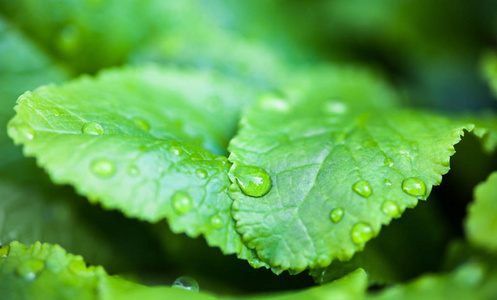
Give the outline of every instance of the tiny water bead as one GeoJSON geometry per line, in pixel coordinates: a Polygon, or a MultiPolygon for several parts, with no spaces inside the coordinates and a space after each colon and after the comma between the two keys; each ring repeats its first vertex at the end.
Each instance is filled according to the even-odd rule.
{"type": "Polygon", "coordinates": [[[389,179],[385,179],[384,181],[385,185],[390,186],[392,185],[392,183],[389,179]]]}
{"type": "Polygon", "coordinates": [[[195,292],[199,292],[199,286],[198,282],[194,279],[188,276],[181,276],[175,280],[172,286],[172,288],[177,288],[191,291],[195,292]]]}
{"type": "Polygon", "coordinates": [[[217,215],[215,215],[211,217],[210,222],[213,228],[219,229],[223,227],[223,221],[221,217],[217,215]]]}
{"type": "Polygon", "coordinates": [[[43,260],[35,259],[30,259],[32,260],[25,261],[23,262],[18,266],[16,271],[17,275],[27,280],[33,280],[36,276],[39,273],[44,269],[45,265],[45,264],[43,260]]]}
{"type": "Polygon", "coordinates": [[[139,128],[145,131],[149,131],[150,129],[150,124],[148,122],[143,119],[136,117],[132,119],[133,123],[139,128]]]}
{"type": "Polygon", "coordinates": [[[172,198],[173,206],[174,209],[180,214],[184,214],[189,212],[192,208],[192,200],[189,194],[179,191],[174,194],[172,198]]]}
{"type": "Polygon", "coordinates": [[[180,156],[183,152],[183,150],[178,146],[174,145],[170,147],[169,150],[172,154],[176,156],[180,156]]]}
{"type": "Polygon", "coordinates": [[[108,177],[112,176],[115,172],[115,168],[113,162],[107,159],[103,158],[95,160],[91,163],[91,171],[96,175],[100,177],[108,177]]]}
{"type": "Polygon", "coordinates": [[[385,158],[384,162],[385,166],[392,167],[394,166],[394,162],[393,159],[386,157],[388,158],[385,158]]]}
{"type": "Polygon", "coordinates": [[[9,246],[4,246],[0,245],[0,258],[6,258],[8,256],[10,248],[9,246]]]}
{"type": "Polygon", "coordinates": [[[205,179],[208,175],[207,171],[203,169],[198,169],[196,172],[197,177],[201,179],[205,179]]]}
{"type": "Polygon", "coordinates": [[[29,141],[34,139],[36,135],[35,130],[29,125],[25,123],[18,123],[14,126],[12,127],[15,132],[18,135],[22,138],[29,141]]]}
{"type": "Polygon", "coordinates": [[[426,193],[426,187],[424,183],[424,182],[417,178],[413,177],[409,178],[408,178],[403,181],[402,186],[403,191],[410,195],[415,196],[424,196],[426,193]]]}
{"type": "Polygon", "coordinates": [[[344,210],[342,208],[338,207],[339,208],[335,208],[331,211],[330,216],[331,220],[335,223],[337,223],[341,221],[343,217],[344,213],[344,210]]]}
{"type": "Polygon", "coordinates": [[[372,189],[368,181],[361,180],[361,181],[356,182],[352,187],[355,192],[361,196],[366,198],[372,195],[372,189]]]}
{"type": "Polygon", "coordinates": [[[383,203],[381,209],[383,213],[384,213],[392,217],[392,218],[396,218],[400,217],[401,213],[399,208],[397,204],[395,202],[388,200],[384,202],[383,203]]]}
{"type": "Polygon", "coordinates": [[[104,133],[104,130],[100,123],[94,122],[89,122],[82,127],[82,133],[84,134],[95,135],[99,135],[104,133]]]}
{"type": "Polygon", "coordinates": [[[351,235],[353,242],[358,245],[362,245],[370,240],[373,236],[374,235],[371,226],[366,223],[362,222],[359,222],[352,228],[351,235]]]}
{"type": "Polygon", "coordinates": [[[236,179],[237,184],[245,195],[252,197],[261,197],[267,194],[270,190],[272,186],[271,179],[268,173],[264,170],[258,167],[252,166],[241,166],[235,163],[233,166],[233,173],[236,179]]]}
{"type": "Polygon", "coordinates": [[[139,168],[135,165],[130,165],[128,168],[128,174],[131,176],[135,177],[139,175],[140,173],[140,172],[139,168]]]}

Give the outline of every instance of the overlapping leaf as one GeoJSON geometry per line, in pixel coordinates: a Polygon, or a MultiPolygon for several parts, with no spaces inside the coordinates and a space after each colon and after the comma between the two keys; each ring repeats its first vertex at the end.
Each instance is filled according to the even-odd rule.
{"type": "MultiPolygon", "coordinates": [[[[426,199],[433,186],[441,183],[441,176],[449,171],[449,159],[465,130],[473,131],[473,124],[426,112],[403,109],[396,103],[396,98],[384,84],[371,75],[352,70],[328,70],[306,75],[291,86],[295,88],[285,96],[264,98],[246,111],[242,118],[240,131],[230,144],[230,161],[234,163],[231,176],[236,177],[236,164],[254,165],[265,170],[272,178],[272,190],[260,199],[245,195],[237,185],[233,185],[229,195],[234,199],[233,212],[237,229],[248,246],[255,249],[260,258],[276,269],[298,272],[306,268],[326,267],[333,259],[349,260],[356,251],[362,250],[366,242],[378,234],[382,225],[400,216],[405,209],[416,206],[418,199],[426,199]]],[[[477,133],[482,136],[487,131],[483,130],[477,133]]]]}
{"type": "MultiPolygon", "coordinates": [[[[228,297],[217,297],[205,292],[196,293],[192,291],[166,286],[148,287],[131,282],[118,277],[109,276],[102,267],[87,267],[82,257],[66,253],[60,246],[55,245],[35,243],[28,248],[18,242],[14,242],[0,249],[0,290],[3,296],[11,300],[32,299],[99,299],[103,300],[120,299],[163,299],[164,297],[172,299],[232,299],[228,297]]],[[[360,269],[341,279],[329,284],[293,293],[279,294],[271,294],[260,296],[250,297],[246,299],[320,299],[324,297],[346,299],[356,299],[364,294],[367,286],[367,277],[365,272],[360,269]]]]}
{"type": "Polygon", "coordinates": [[[59,87],[49,86],[25,94],[18,100],[17,115],[9,124],[9,133],[16,143],[24,144],[25,154],[36,157],[39,164],[47,169],[55,183],[72,184],[82,194],[108,208],[121,210],[125,215],[149,221],[156,221],[167,218],[174,232],[185,232],[192,237],[204,234],[210,244],[220,246],[225,253],[238,253],[243,257],[252,257],[235,231],[230,209],[232,201],[227,194],[229,184],[227,159],[221,156],[230,137],[233,133],[240,109],[254,98],[255,91],[215,74],[149,67],[108,71],[103,73],[96,79],[83,78],[59,87]]]}
{"type": "Polygon", "coordinates": [[[497,179],[497,172],[493,172],[485,182],[476,187],[475,192],[475,201],[469,206],[468,215],[465,225],[466,232],[468,239],[474,244],[494,252],[497,251],[497,179]]]}

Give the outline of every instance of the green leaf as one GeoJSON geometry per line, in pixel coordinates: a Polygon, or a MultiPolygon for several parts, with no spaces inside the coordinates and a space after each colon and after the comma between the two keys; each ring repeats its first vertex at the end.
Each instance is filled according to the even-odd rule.
{"type": "Polygon", "coordinates": [[[72,184],[80,194],[88,196],[91,201],[101,203],[105,208],[121,210],[126,216],[154,222],[167,217],[173,233],[185,232],[192,237],[204,234],[209,244],[221,247],[224,253],[237,253],[254,264],[256,258],[241,242],[230,213],[231,201],[227,193],[229,183],[228,174],[229,164],[223,155],[227,143],[235,129],[239,110],[255,96],[253,90],[217,75],[198,72],[148,67],[107,71],[95,79],[83,78],[61,86],[47,86],[21,96],[16,107],[17,115],[9,124],[9,135],[19,144],[24,144],[24,154],[37,158],[38,164],[46,169],[56,184],[72,184]]]}
{"type": "Polygon", "coordinates": [[[35,243],[28,248],[17,242],[13,242],[8,246],[0,247],[0,291],[3,297],[14,300],[33,299],[153,299],[168,297],[175,299],[213,299],[214,297],[204,293],[199,294],[178,288],[164,287],[149,288],[120,278],[108,275],[102,267],[87,266],[82,257],[66,253],[60,246],[47,244],[35,243]]]}
{"type": "Polygon", "coordinates": [[[475,261],[466,263],[451,273],[442,275],[426,275],[407,284],[394,286],[377,293],[372,293],[362,299],[374,300],[401,299],[405,300],[414,299],[438,300],[439,299],[496,299],[497,293],[495,286],[497,283],[497,273],[495,270],[495,266],[491,268],[487,265],[483,263],[475,261]]]}
{"type": "Polygon", "coordinates": [[[484,75],[486,78],[495,94],[497,95],[497,53],[488,53],[483,57],[482,62],[482,67],[484,75]]]}
{"type": "MultiPolygon", "coordinates": [[[[0,247],[0,291],[3,296],[13,300],[32,299],[97,299],[105,300],[120,299],[232,299],[228,297],[217,297],[202,291],[198,293],[184,289],[164,286],[148,287],[131,282],[118,277],[108,275],[102,267],[91,266],[87,267],[82,257],[69,254],[58,245],[36,243],[27,248],[18,242],[13,242],[8,246],[0,247]]],[[[367,287],[367,275],[363,270],[359,269],[332,283],[296,292],[247,297],[247,299],[320,299],[327,298],[356,299],[364,294],[367,287]]]]}
{"type": "Polygon", "coordinates": [[[497,172],[493,172],[485,182],[478,185],[475,189],[474,195],[475,199],[473,203],[468,208],[468,215],[465,221],[465,227],[467,238],[475,245],[496,252],[497,250],[497,186],[497,172]]]}
{"type": "Polygon", "coordinates": [[[414,207],[420,199],[425,200],[433,187],[441,182],[442,174],[449,172],[449,157],[455,153],[453,145],[459,142],[465,130],[472,131],[474,124],[454,120],[431,113],[400,108],[390,88],[370,74],[352,69],[332,70],[306,76],[300,85],[290,85],[296,89],[284,97],[263,98],[243,114],[240,131],[230,144],[230,162],[260,167],[271,176],[272,188],[267,195],[257,198],[244,194],[237,184],[231,185],[230,196],[235,200],[232,209],[237,231],[241,233],[247,246],[256,250],[259,257],[275,269],[298,272],[308,268],[326,267],[335,259],[349,260],[355,252],[363,249],[366,242],[378,234],[381,226],[400,216],[408,208],[414,207]]]}

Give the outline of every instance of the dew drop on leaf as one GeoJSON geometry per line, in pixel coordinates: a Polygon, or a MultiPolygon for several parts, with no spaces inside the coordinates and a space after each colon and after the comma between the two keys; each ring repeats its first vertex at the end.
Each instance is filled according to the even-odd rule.
{"type": "Polygon", "coordinates": [[[412,177],[404,180],[402,186],[403,191],[410,195],[415,196],[424,196],[426,192],[426,187],[422,180],[412,177]]]}
{"type": "Polygon", "coordinates": [[[92,135],[99,135],[104,133],[104,130],[100,123],[93,122],[89,122],[82,127],[82,133],[92,135]]]}
{"type": "Polygon", "coordinates": [[[362,222],[359,222],[352,228],[351,235],[353,242],[358,245],[362,245],[370,240],[373,236],[373,231],[371,227],[371,226],[366,223],[362,222]]]}
{"type": "Polygon", "coordinates": [[[203,169],[198,169],[196,172],[197,177],[201,179],[205,179],[208,176],[207,171],[206,171],[203,169]]]}
{"type": "Polygon", "coordinates": [[[392,167],[394,166],[394,162],[393,159],[389,158],[385,158],[384,162],[385,166],[392,167]]]}
{"type": "Polygon", "coordinates": [[[9,246],[1,246],[0,244],[0,258],[6,258],[8,256],[10,248],[9,246]]]}
{"type": "Polygon", "coordinates": [[[172,286],[174,288],[178,288],[196,292],[199,292],[199,287],[198,282],[194,279],[188,276],[181,276],[175,280],[172,286]]]}
{"type": "Polygon", "coordinates": [[[128,168],[128,174],[131,176],[135,177],[139,175],[140,173],[140,172],[139,168],[135,165],[130,165],[128,168]]]}
{"type": "Polygon", "coordinates": [[[221,217],[217,215],[211,217],[210,222],[213,227],[217,229],[219,229],[223,227],[223,221],[221,217]]]}
{"type": "Polygon", "coordinates": [[[271,178],[268,173],[264,170],[258,167],[252,166],[244,166],[234,165],[234,169],[233,173],[236,179],[237,184],[245,195],[252,197],[261,197],[267,194],[270,190],[272,186],[271,182],[271,178]]]}
{"type": "Polygon", "coordinates": [[[86,267],[86,263],[81,259],[75,259],[70,262],[69,263],[67,267],[70,272],[75,275],[81,272],[81,271],[85,271],[87,269],[86,267]]]}
{"type": "Polygon", "coordinates": [[[27,124],[23,123],[19,124],[15,124],[17,125],[13,128],[17,131],[18,135],[22,137],[27,140],[32,140],[35,138],[36,134],[33,128],[27,124]]]}
{"type": "Polygon", "coordinates": [[[384,181],[385,185],[390,186],[392,185],[392,183],[389,179],[385,179],[384,181]]]}
{"type": "Polygon", "coordinates": [[[113,162],[107,159],[101,158],[103,159],[98,159],[92,162],[91,165],[91,171],[96,175],[100,177],[109,177],[113,175],[115,171],[115,168],[113,162]]]}
{"type": "Polygon", "coordinates": [[[132,119],[133,123],[139,128],[145,131],[149,131],[150,129],[150,124],[146,121],[140,118],[136,117],[132,119]]]}
{"type": "Polygon", "coordinates": [[[173,206],[176,211],[180,214],[184,214],[189,212],[192,208],[192,200],[189,194],[179,191],[174,194],[172,198],[173,206]]]}
{"type": "Polygon", "coordinates": [[[45,265],[44,261],[43,260],[35,259],[30,259],[32,260],[25,261],[20,264],[17,268],[16,271],[17,275],[24,279],[29,280],[33,280],[36,276],[39,273],[44,269],[45,265]]]}
{"type": "Polygon", "coordinates": [[[338,207],[339,208],[335,208],[331,211],[330,216],[331,220],[335,223],[336,223],[340,222],[343,217],[344,213],[344,210],[342,208],[338,207]]]}
{"type": "Polygon", "coordinates": [[[174,145],[170,147],[169,150],[172,154],[176,156],[180,156],[183,152],[183,150],[179,147],[175,145],[174,145]]]}
{"type": "Polygon", "coordinates": [[[372,194],[372,189],[369,183],[369,182],[363,180],[356,182],[353,186],[353,190],[358,194],[363,197],[367,198],[368,197],[372,194]]]}
{"type": "Polygon", "coordinates": [[[384,202],[383,203],[381,207],[382,212],[392,217],[392,218],[396,218],[400,217],[401,212],[398,206],[395,202],[388,200],[384,202]]]}

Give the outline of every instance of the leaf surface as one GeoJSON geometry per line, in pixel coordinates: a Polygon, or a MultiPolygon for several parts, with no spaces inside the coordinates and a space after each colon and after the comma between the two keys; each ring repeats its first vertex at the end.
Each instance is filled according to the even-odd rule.
{"type": "Polygon", "coordinates": [[[175,233],[184,232],[193,237],[204,234],[210,245],[220,246],[225,253],[237,253],[246,258],[254,256],[242,244],[239,235],[235,232],[230,210],[232,201],[227,194],[229,164],[224,156],[226,145],[234,130],[239,110],[254,97],[255,91],[215,74],[149,67],[115,70],[102,73],[97,79],[83,78],[61,86],[47,86],[19,97],[16,116],[9,124],[9,135],[19,144],[24,144],[25,155],[37,157],[37,163],[46,169],[54,182],[61,184],[71,184],[82,194],[110,209],[118,209],[128,216],[154,222],[166,218],[175,233]]]}
{"type": "Polygon", "coordinates": [[[469,241],[476,245],[494,252],[497,251],[497,179],[497,172],[494,172],[489,176],[487,180],[476,187],[474,194],[475,200],[468,208],[468,215],[465,221],[465,228],[467,237],[469,241]]]}
{"type": "Polygon", "coordinates": [[[425,200],[430,193],[433,185],[439,185],[443,174],[449,172],[449,157],[455,153],[453,145],[459,142],[465,130],[473,131],[474,125],[468,122],[453,120],[433,113],[403,109],[394,93],[373,75],[352,69],[340,70],[331,69],[309,74],[290,86],[295,88],[284,96],[263,98],[243,114],[239,133],[230,143],[230,161],[234,163],[230,175],[235,183],[237,179],[236,168],[241,165],[256,166],[266,171],[271,177],[272,188],[267,195],[258,198],[252,197],[234,183],[230,189],[230,196],[234,199],[233,210],[237,230],[242,234],[245,243],[256,250],[259,257],[275,269],[298,272],[308,268],[326,267],[334,259],[349,260],[355,252],[363,249],[366,242],[378,234],[382,225],[401,216],[405,209],[415,207],[419,199],[425,200]]]}

